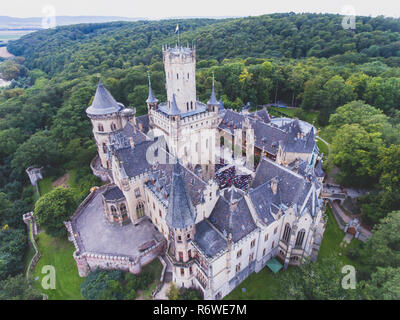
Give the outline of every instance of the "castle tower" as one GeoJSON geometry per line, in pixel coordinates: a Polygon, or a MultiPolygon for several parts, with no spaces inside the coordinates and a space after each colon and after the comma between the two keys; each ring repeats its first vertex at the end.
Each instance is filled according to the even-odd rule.
{"type": "MultiPolygon", "coordinates": [[[[111,169],[111,164],[108,158],[108,153],[109,137],[112,132],[122,129],[123,123],[123,117],[120,112],[124,109],[124,105],[116,101],[100,81],[99,81],[95,96],[91,105],[86,110],[87,116],[91,119],[94,137],[96,142],[102,167],[107,169],[111,169]]],[[[133,114],[127,113],[127,117],[135,116],[133,114]]]]}
{"type": "Polygon", "coordinates": [[[172,104],[174,93],[179,110],[183,113],[196,109],[196,90],[195,67],[196,63],[195,52],[193,48],[178,46],[172,48],[165,46],[163,49],[163,57],[166,79],[167,101],[172,104]]]}
{"type": "Polygon", "coordinates": [[[174,274],[175,282],[179,285],[187,283],[189,278],[191,277],[190,267],[185,265],[185,263],[192,259],[194,254],[191,249],[190,243],[194,236],[195,232],[196,210],[191,201],[186,190],[181,170],[181,166],[178,160],[174,165],[170,192],[168,210],[167,208],[166,222],[170,230],[171,252],[175,261],[179,264],[179,271],[174,274]]]}
{"type": "Polygon", "coordinates": [[[150,74],[148,74],[149,92],[148,97],[146,101],[146,102],[148,106],[148,111],[150,111],[152,109],[156,109],[158,105],[158,99],[154,96],[151,84],[150,74]]]}

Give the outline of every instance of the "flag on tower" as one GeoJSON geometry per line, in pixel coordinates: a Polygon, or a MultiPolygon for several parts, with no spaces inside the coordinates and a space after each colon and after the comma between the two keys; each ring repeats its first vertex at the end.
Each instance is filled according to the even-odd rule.
{"type": "Polygon", "coordinates": [[[179,24],[177,24],[175,32],[176,34],[179,30],[179,24]]]}

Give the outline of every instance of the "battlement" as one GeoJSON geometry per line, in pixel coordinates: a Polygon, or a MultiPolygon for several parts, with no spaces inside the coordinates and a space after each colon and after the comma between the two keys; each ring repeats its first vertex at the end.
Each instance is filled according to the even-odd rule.
{"type": "Polygon", "coordinates": [[[186,47],[180,46],[170,47],[166,45],[162,47],[164,61],[168,60],[167,59],[171,62],[176,63],[188,63],[195,62],[196,54],[195,48],[186,47]]]}

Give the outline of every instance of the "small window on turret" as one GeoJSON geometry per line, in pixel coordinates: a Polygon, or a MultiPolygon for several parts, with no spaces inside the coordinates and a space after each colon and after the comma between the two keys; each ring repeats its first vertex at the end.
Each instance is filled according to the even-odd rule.
{"type": "Polygon", "coordinates": [[[179,79],[179,74],[177,74],[177,79],[179,79]]]}
{"type": "Polygon", "coordinates": [[[102,124],[99,124],[98,127],[98,131],[103,132],[104,130],[104,128],[102,124]]]}

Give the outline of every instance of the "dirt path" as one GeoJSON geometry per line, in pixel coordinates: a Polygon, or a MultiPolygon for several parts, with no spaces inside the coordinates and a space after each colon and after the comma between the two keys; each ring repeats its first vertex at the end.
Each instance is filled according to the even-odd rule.
{"type": "Polygon", "coordinates": [[[68,172],[53,182],[52,185],[53,188],[58,187],[62,187],[67,188],[69,187],[68,183],[70,176],[68,172]]]}

